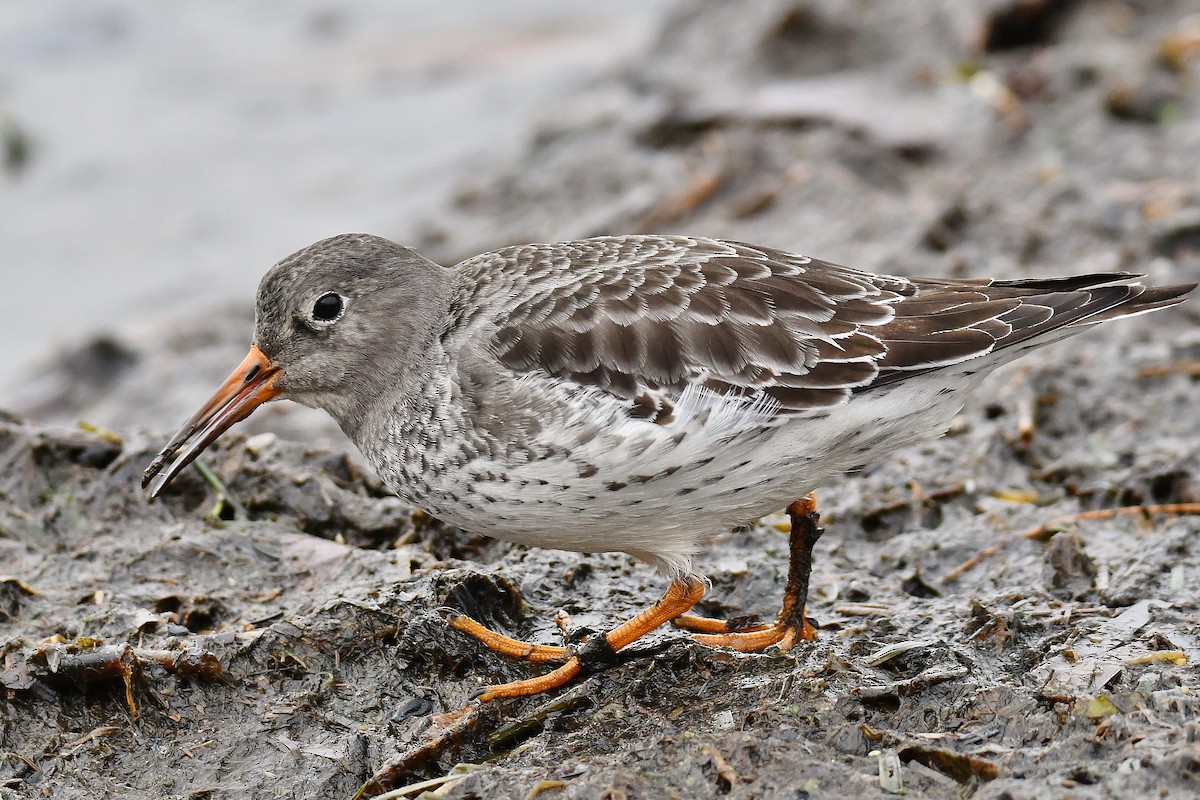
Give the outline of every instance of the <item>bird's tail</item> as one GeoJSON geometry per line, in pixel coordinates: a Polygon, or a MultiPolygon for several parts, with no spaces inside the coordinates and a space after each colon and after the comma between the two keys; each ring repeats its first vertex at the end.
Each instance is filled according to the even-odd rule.
{"type": "Polygon", "coordinates": [[[1050,279],[985,280],[954,283],[914,281],[921,288],[916,298],[896,304],[896,318],[877,329],[879,338],[888,346],[879,377],[862,391],[867,391],[918,375],[950,367],[987,354],[1007,354],[989,362],[997,364],[1020,356],[1023,352],[1070,336],[1092,325],[1154,311],[1181,303],[1197,283],[1154,287],[1141,282],[1145,275],[1129,273],[1101,273],[1050,279]]]}

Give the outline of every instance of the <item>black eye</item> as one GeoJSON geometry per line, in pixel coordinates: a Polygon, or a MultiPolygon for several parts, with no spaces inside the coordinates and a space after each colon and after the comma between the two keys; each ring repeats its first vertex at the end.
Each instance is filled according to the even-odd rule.
{"type": "Polygon", "coordinates": [[[312,311],[312,318],[317,321],[328,322],[336,320],[344,311],[344,301],[341,296],[333,292],[329,292],[319,297],[314,303],[312,311]]]}

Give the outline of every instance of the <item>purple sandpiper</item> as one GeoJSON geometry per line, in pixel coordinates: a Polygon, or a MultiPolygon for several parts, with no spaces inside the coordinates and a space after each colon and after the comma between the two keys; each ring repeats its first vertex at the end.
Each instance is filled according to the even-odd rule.
{"type": "Polygon", "coordinates": [[[834,475],[945,431],[969,391],[998,366],[1094,324],[1176,305],[1195,285],[1151,287],[1129,272],[1018,280],[939,280],[873,274],[769,248],[706,238],[634,235],[507,247],[444,268],[385,238],[353,234],[318,241],[275,265],[259,284],[253,345],[247,358],[150,463],[143,482],[153,496],[224,431],[268,400],[283,397],[329,412],[395,494],[448,524],[527,545],[587,552],[621,551],[655,565],[671,582],[657,604],[577,650],[517,641],[459,615],[451,624],[510,656],[562,665],[542,676],[486,688],[482,700],[531,694],[565,684],[594,658],[603,660],[661,624],[679,620],[707,644],[753,651],[814,636],[804,612],[813,544],[820,533],[810,492],[834,475]],[[702,596],[705,582],[691,560],[707,538],[786,506],[792,517],[791,564],[781,612],[772,624],[738,627],[684,615],[702,596]]]}

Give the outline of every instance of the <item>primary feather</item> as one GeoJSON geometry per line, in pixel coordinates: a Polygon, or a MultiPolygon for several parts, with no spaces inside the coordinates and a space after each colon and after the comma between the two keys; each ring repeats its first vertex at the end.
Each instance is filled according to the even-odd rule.
{"type": "Polygon", "coordinates": [[[721,240],[670,236],[624,236],[512,247],[478,256],[459,264],[460,307],[473,309],[460,324],[481,324],[494,334],[494,352],[503,366],[518,372],[539,370],[558,379],[597,388],[633,403],[634,414],[651,410],[695,383],[718,392],[761,394],[778,402],[780,414],[836,405],[859,393],[1006,348],[1061,328],[1083,324],[1106,311],[1108,320],[1172,303],[1191,287],[1166,287],[1148,292],[1137,274],[1118,273],[1043,280],[996,281],[911,279],[872,274],[777,250],[721,240]],[[499,312],[491,320],[478,317],[487,311],[499,312]]]}

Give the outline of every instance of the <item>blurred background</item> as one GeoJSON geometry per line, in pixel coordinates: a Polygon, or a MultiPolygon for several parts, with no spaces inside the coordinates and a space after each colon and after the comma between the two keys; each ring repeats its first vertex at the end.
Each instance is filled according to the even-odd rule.
{"type": "MultiPolygon", "coordinates": [[[[44,422],[172,429],[239,360],[249,340],[254,287],[270,264],[313,240],[351,230],[393,237],[444,263],[512,242],[640,231],[684,232],[756,241],[870,269],[908,274],[1013,276],[1115,269],[1147,270],[1159,281],[1196,280],[1200,235],[1200,117],[1196,90],[1200,28],[1195,0],[913,0],[898,3],[771,0],[748,3],[642,0],[607,2],[328,2],[160,5],[114,0],[86,4],[50,0],[6,6],[0,18],[0,267],[8,293],[0,324],[0,406],[44,422]]],[[[283,405],[251,424],[283,431],[296,418],[304,434],[338,440],[325,423],[283,405]]]]}
{"type": "MultiPolygon", "coordinates": [[[[0,408],[27,394],[21,384],[49,356],[103,332],[129,331],[140,321],[159,321],[221,302],[251,300],[260,275],[282,256],[320,237],[348,231],[371,231],[405,240],[442,205],[457,182],[517,153],[535,120],[579,83],[645,44],[666,4],[660,0],[603,2],[435,2],[187,4],[171,7],[121,0],[84,4],[55,1],[6,5],[0,17],[0,133],[5,157],[0,189],[0,266],[11,302],[0,320],[0,408]]],[[[123,363],[119,355],[100,347],[96,355],[99,381],[123,363]]],[[[230,336],[250,341],[243,319],[230,319],[230,336]]],[[[37,396],[51,402],[67,388],[57,383],[37,396]]]]}

